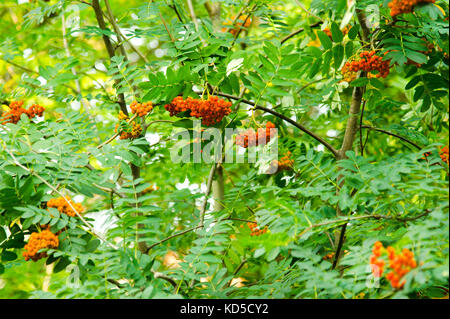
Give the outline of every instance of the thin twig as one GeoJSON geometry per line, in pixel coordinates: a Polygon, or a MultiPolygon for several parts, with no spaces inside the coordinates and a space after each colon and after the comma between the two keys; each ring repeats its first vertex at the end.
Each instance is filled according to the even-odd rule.
{"type": "Polygon", "coordinates": [[[168,281],[175,289],[177,286],[177,282],[176,284],[175,280],[170,277],[165,275],[162,273],[155,271],[152,270],[152,272],[155,278],[159,278],[168,281]]]}
{"type": "MultiPolygon", "coordinates": [[[[147,253],[153,248],[169,240],[193,231],[204,227],[204,225],[198,225],[193,227],[192,227],[177,233],[171,235],[153,244],[148,247],[146,253],[147,253]]],[[[244,219],[227,217],[227,218],[220,219],[212,221],[212,223],[216,223],[218,222],[231,220],[232,221],[236,221],[247,222],[256,223],[256,222],[249,220],[244,219]]]]}
{"type": "Polygon", "coordinates": [[[397,134],[390,132],[386,130],[366,125],[361,125],[361,129],[362,128],[379,132],[392,136],[396,137],[410,144],[415,147],[419,150],[423,148],[406,138],[397,134]]]}
{"type": "MultiPolygon", "coordinates": [[[[237,39],[244,28],[244,26],[251,17],[251,16],[257,7],[256,3],[250,10],[250,14],[246,15],[244,20],[243,23],[238,25],[238,31],[235,33],[233,41],[231,45],[232,48],[237,40],[237,39]]],[[[238,15],[234,20],[239,19],[238,15]]],[[[234,27],[234,24],[231,26],[234,27]]]]}
{"type": "Polygon", "coordinates": [[[168,28],[167,24],[161,13],[162,12],[159,12],[159,16],[169,36],[172,42],[175,43],[175,39],[172,35],[169,29],[168,28]]]}
{"type": "MultiPolygon", "coordinates": [[[[1,59],[7,63],[12,65],[28,73],[31,73],[36,75],[40,75],[39,72],[33,70],[26,67],[20,65],[14,62],[7,59],[1,58],[1,59]]],[[[61,84],[75,93],[77,94],[78,92],[76,89],[66,83],[61,84]]]]}
{"type": "Polygon", "coordinates": [[[236,269],[233,274],[233,275],[237,275],[239,271],[240,271],[247,261],[245,258],[236,269]]]}
{"type": "Polygon", "coordinates": [[[133,45],[130,41],[121,31],[115,20],[113,13],[110,7],[109,2],[105,0],[105,3],[107,7],[108,15],[104,15],[113,26],[114,28],[115,33],[118,35],[118,39],[122,39],[119,43],[121,50],[122,54],[126,57],[126,52],[122,45],[122,42],[125,41],[134,52],[139,55],[140,58],[144,60],[145,63],[149,63],[149,60],[144,56],[142,52],[133,45]]]}
{"type": "MultiPolygon", "coordinates": [[[[281,43],[282,44],[296,35],[304,31],[305,29],[302,27],[292,32],[288,35],[286,36],[280,41],[281,43]]],[[[313,24],[309,25],[309,28],[317,27],[323,23],[324,22],[320,21],[313,24]]]]}
{"type": "Polygon", "coordinates": [[[388,220],[392,220],[400,222],[408,222],[413,221],[428,215],[433,211],[430,210],[426,210],[422,213],[413,217],[402,217],[385,215],[377,214],[368,215],[352,216],[340,219],[326,221],[324,222],[312,225],[303,230],[298,236],[300,237],[311,230],[315,228],[332,224],[336,224],[336,226],[345,225],[351,221],[365,219],[374,219],[378,220],[383,219],[388,220]]]}
{"type": "Polygon", "coordinates": [[[112,25],[114,30],[117,35],[118,39],[118,44],[122,54],[124,56],[125,60],[128,60],[125,49],[122,44],[125,39],[123,38],[122,37],[119,26],[117,24],[108,0],[104,0],[108,14],[106,16],[108,17],[109,15],[109,19],[108,19],[112,25]]]}
{"type": "MultiPolygon", "coordinates": [[[[115,134],[105,141],[97,146],[96,148],[99,149],[103,147],[104,145],[108,144],[114,140],[120,133],[119,129],[115,134]]],[[[136,114],[132,116],[127,122],[129,125],[138,115],[136,114]]],[[[88,152],[87,151],[87,155],[89,155],[92,153],[88,152]]]]}
{"type": "Polygon", "coordinates": [[[312,13],[298,0],[296,0],[296,2],[302,10],[303,10],[309,15],[310,15],[315,18],[319,19],[321,22],[322,20],[323,19],[318,16],[312,13]]]}
{"type": "MultiPolygon", "coordinates": [[[[346,152],[352,149],[355,139],[356,132],[358,128],[358,116],[360,116],[360,112],[363,95],[365,90],[365,86],[361,87],[354,87],[352,94],[352,98],[349,111],[344,135],[341,147],[338,153],[337,160],[345,159],[347,157],[346,152]]],[[[363,30],[362,41],[363,39],[362,47],[366,43],[369,35],[367,31],[366,17],[362,11],[356,8],[356,13],[357,19],[363,30]]],[[[340,257],[340,252],[345,238],[346,224],[344,224],[341,229],[338,239],[338,241],[333,263],[333,268],[336,267],[340,257]]],[[[366,77],[366,72],[360,71],[357,76],[359,78],[366,77]]],[[[344,182],[342,175],[338,175],[337,181],[340,185],[340,181],[344,182]]],[[[336,208],[337,215],[341,215],[341,210],[338,204],[336,208]]],[[[339,195],[339,190],[337,190],[337,195],[339,195]]],[[[357,7],[357,0],[355,0],[357,7]]]]}
{"type": "Polygon", "coordinates": [[[360,148],[361,156],[364,156],[364,149],[362,135],[362,125],[364,113],[365,108],[366,104],[366,101],[365,98],[361,109],[360,122],[359,136],[360,142],[360,148]]]}

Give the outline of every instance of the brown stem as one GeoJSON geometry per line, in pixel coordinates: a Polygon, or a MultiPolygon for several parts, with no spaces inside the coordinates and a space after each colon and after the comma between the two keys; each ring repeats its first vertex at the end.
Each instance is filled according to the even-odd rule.
{"type": "Polygon", "coordinates": [[[109,19],[108,19],[112,25],[115,33],[116,33],[118,41],[118,45],[120,49],[121,53],[124,57],[127,62],[128,60],[125,49],[122,43],[126,40],[122,37],[119,26],[117,24],[108,0],[104,0],[105,2],[106,7],[109,19]]]}
{"type": "Polygon", "coordinates": [[[343,224],[341,230],[339,237],[338,244],[336,249],[335,256],[334,261],[333,259],[332,269],[335,269],[339,260],[339,257],[336,256],[340,256],[342,248],[344,241],[345,234],[348,223],[343,224]]]}
{"type": "Polygon", "coordinates": [[[153,274],[155,278],[157,278],[165,280],[168,282],[175,288],[177,287],[177,284],[174,279],[170,277],[165,275],[162,273],[156,271],[152,271],[153,274]]]}
{"type": "Polygon", "coordinates": [[[200,221],[199,226],[203,227],[204,223],[204,218],[207,204],[209,193],[210,195],[213,179],[216,169],[217,164],[215,163],[214,162],[210,170],[207,182],[207,187],[205,193],[205,198],[204,200],[201,208],[199,218],[200,216],[200,221]]]}
{"type": "MultiPolygon", "coordinates": [[[[292,32],[288,35],[286,36],[280,41],[281,43],[282,44],[296,35],[304,31],[304,28],[302,27],[292,32]]],[[[324,22],[322,21],[320,21],[310,25],[309,28],[311,28],[319,26],[324,22]]]]}
{"type": "MultiPolygon", "coordinates": [[[[26,67],[20,65],[14,62],[4,58],[0,57],[1,59],[7,63],[12,65],[28,73],[37,74],[35,75],[40,75],[39,72],[33,70],[26,67]]],[[[63,83],[62,85],[71,90],[76,94],[79,92],[74,88],[66,83],[63,83]]]]}
{"type": "MultiPolygon", "coordinates": [[[[250,12],[245,18],[243,22],[243,23],[238,25],[238,30],[234,36],[234,39],[231,45],[231,47],[233,47],[237,39],[241,33],[244,29],[244,25],[246,24],[249,19],[251,19],[251,16],[256,7],[256,5],[253,5],[253,6],[250,11],[250,12]]],[[[239,19],[238,15],[235,20],[239,19]]],[[[234,26],[235,24],[236,23],[231,24],[234,26]]]]}
{"type": "Polygon", "coordinates": [[[355,135],[358,127],[357,122],[362,100],[363,92],[363,87],[355,87],[353,91],[351,105],[349,111],[349,118],[348,118],[345,132],[344,137],[341,148],[338,155],[338,159],[342,159],[346,158],[346,152],[352,149],[355,138],[355,135]]]}
{"type": "MultiPolygon", "coordinates": [[[[100,29],[105,30],[107,29],[105,21],[103,16],[103,12],[100,6],[99,1],[100,0],[92,0],[92,7],[94,10],[98,24],[100,28],[100,29]]],[[[115,51],[112,44],[110,39],[107,35],[103,34],[102,37],[110,58],[114,57],[115,55],[115,51]]],[[[119,101],[118,102],[121,110],[124,114],[128,115],[128,109],[127,111],[124,95],[123,93],[119,93],[118,96],[119,101]]],[[[119,84],[119,79],[115,80],[116,85],[119,84]]]]}
{"type": "MultiPolygon", "coordinates": [[[[205,226],[203,225],[198,225],[193,227],[192,227],[182,231],[169,236],[153,244],[148,247],[146,253],[147,253],[153,248],[169,240],[193,231],[197,229],[202,228],[205,226]]],[[[217,219],[219,220],[214,220],[213,223],[230,220],[255,223],[254,221],[244,219],[227,217],[229,218],[217,219]]]]}
{"type": "Polygon", "coordinates": [[[220,2],[214,3],[212,3],[208,1],[207,0],[204,4],[204,5],[209,15],[213,25],[215,31],[218,31],[220,28],[220,18],[221,4],[220,2]]]}
{"type": "Polygon", "coordinates": [[[119,42],[119,46],[122,54],[125,58],[127,61],[127,55],[125,49],[123,45],[123,42],[127,42],[128,46],[137,54],[138,54],[140,58],[144,60],[145,63],[148,63],[149,61],[142,53],[142,52],[133,45],[124,35],[121,31],[116,21],[111,8],[108,0],[105,0],[106,8],[107,6],[108,15],[104,15],[113,26],[115,32],[120,40],[119,42]]]}
{"type": "Polygon", "coordinates": [[[376,214],[369,215],[351,216],[344,218],[335,220],[331,220],[316,224],[312,225],[305,229],[298,235],[299,237],[311,230],[318,227],[334,224],[337,224],[337,226],[341,226],[345,225],[351,221],[355,220],[368,219],[374,219],[378,220],[382,219],[389,220],[394,220],[400,222],[408,222],[413,221],[428,215],[433,211],[430,210],[426,210],[420,214],[413,217],[404,217],[392,216],[376,214]]]}
{"type": "Polygon", "coordinates": [[[223,173],[224,169],[222,164],[219,164],[216,166],[215,177],[212,184],[212,192],[214,200],[213,210],[216,212],[221,210],[225,208],[223,204],[224,200],[224,182],[223,173]]]}
{"type": "MultiPolygon", "coordinates": [[[[363,94],[365,90],[365,86],[361,87],[355,87],[352,94],[352,98],[346,128],[342,145],[337,158],[338,160],[347,158],[346,152],[352,149],[358,127],[357,123],[362,101],[363,94]]],[[[364,42],[363,47],[367,43],[369,34],[365,14],[360,10],[356,8],[356,13],[358,21],[363,31],[362,38],[364,42]]],[[[345,240],[346,224],[344,224],[341,229],[340,233],[337,237],[337,249],[334,257],[333,266],[334,269],[339,262],[341,249],[343,245],[343,241],[345,240]]],[[[336,209],[337,215],[341,215],[342,213],[338,204],[336,209]]],[[[358,78],[366,76],[366,72],[359,72],[358,78]]],[[[337,178],[338,185],[343,178],[341,174],[337,178]]],[[[338,195],[339,190],[335,191],[338,195]]]]}
{"type": "Polygon", "coordinates": [[[368,42],[370,31],[367,25],[367,20],[363,10],[360,9],[356,7],[355,11],[357,16],[357,18],[362,30],[362,40],[366,43],[368,42]]]}
{"type": "Polygon", "coordinates": [[[359,132],[360,146],[360,150],[361,156],[364,156],[364,149],[362,135],[362,125],[364,113],[365,108],[366,104],[366,100],[364,100],[361,111],[360,119],[359,124],[359,132]]]}
{"type": "Polygon", "coordinates": [[[312,13],[298,0],[296,0],[296,2],[301,9],[303,10],[309,15],[315,18],[320,20],[321,21],[323,20],[318,16],[312,13]]]}

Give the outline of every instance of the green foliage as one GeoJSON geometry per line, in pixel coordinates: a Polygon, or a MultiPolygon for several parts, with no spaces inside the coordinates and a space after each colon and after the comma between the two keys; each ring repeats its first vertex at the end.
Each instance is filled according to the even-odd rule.
{"type": "MultiPolygon", "coordinates": [[[[445,298],[438,291],[448,290],[449,245],[448,164],[440,148],[448,143],[448,15],[448,1],[435,1],[445,13],[432,3],[415,7],[413,12],[392,18],[386,1],[364,0],[302,1],[303,10],[296,1],[220,1],[220,17],[208,12],[202,2],[194,2],[195,20],[183,1],[109,1],[111,11],[100,1],[106,28],[100,27],[93,6],[69,0],[35,1],[18,5],[10,0],[0,3],[0,247],[0,297],[9,298],[346,298],[445,298]],[[171,153],[178,141],[174,133],[188,127],[191,135],[184,148],[197,142],[189,111],[172,118],[163,107],[177,96],[205,99],[212,95],[233,102],[232,113],[213,127],[245,129],[263,127],[270,120],[278,130],[279,160],[290,151],[293,167],[273,174],[260,174],[265,158],[257,163],[221,163],[209,178],[212,163],[173,163],[171,153]],[[376,240],[399,251],[405,247],[412,251],[418,266],[407,273],[403,289],[394,289],[385,276],[373,277],[369,261],[376,240]],[[359,57],[360,52],[373,50],[391,63],[389,76],[379,79],[359,72],[349,84],[341,74],[344,63],[359,57]],[[128,107],[133,101],[152,103],[153,109],[147,116],[133,119],[144,131],[135,139],[116,138],[127,119],[116,120],[123,96],[128,107]],[[58,236],[59,247],[39,250],[47,255],[37,262],[25,261],[22,254],[31,234],[47,228],[58,236]],[[2,123],[10,102],[24,99],[26,107],[36,103],[45,107],[44,118],[31,118],[23,113],[18,123],[2,123]],[[46,204],[50,199],[63,195],[87,209],[72,217],[46,204]],[[367,26],[362,27],[356,9],[365,10],[367,26]],[[254,237],[249,226],[256,222],[262,234],[254,237]],[[241,30],[234,20],[242,25],[248,16],[250,24],[241,30]]],[[[243,148],[233,145],[232,150],[242,152],[243,148]]]]}

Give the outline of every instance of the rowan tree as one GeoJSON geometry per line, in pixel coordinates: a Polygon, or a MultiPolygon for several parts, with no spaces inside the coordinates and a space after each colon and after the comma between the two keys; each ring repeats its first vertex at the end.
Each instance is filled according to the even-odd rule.
{"type": "Polygon", "coordinates": [[[449,116],[449,1],[372,0],[286,1],[239,0],[235,1],[43,0],[18,1],[6,0],[0,4],[0,276],[0,297],[112,298],[448,298],[449,198],[448,122],[449,116]],[[237,131],[220,149],[242,154],[245,162],[227,161],[224,154],[212,156],[206,151],[211,139],[204,134],[212,129],[224,135],[228,128],[237,131]],[[249,160],[251,152],[262,152],[276,146],[278,155],[249,160]],[[181,163],[174,161],[173,151],[186,151],[190,160],[181,163]],[[189,132],[180,145],[178,132],[189,132]]]}

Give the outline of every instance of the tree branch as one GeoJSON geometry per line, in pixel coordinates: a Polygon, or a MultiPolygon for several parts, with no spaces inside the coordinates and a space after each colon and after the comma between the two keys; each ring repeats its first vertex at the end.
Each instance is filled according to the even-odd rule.
{"type": "MultiPolygon", "coordinates": [[[[176,237],[181,236],[185,234],[193,231],[197,229],[202,228],[205,226],[203,225],[199,225],[192,227],[177,233],[171,235],[153,244],[148,247],[146,253],[147,253],[153,248],[167,241],[176,237]]],[[[254,221],[244,219],[227,217],[229,218],[217,219],[219,220],[214,220],[213,223],[218,222],[230,220],[255,223],[254,221]]]]}
{"type": "Polygon", "coordinates": [[[152,270],[152,272],[155,278],[159,278],[167,281],[175,288],[177,288],[177,284],[174,279],[170,278],[172,277],[167,276],[162,273],[155,271],[152,270]]]}
{"type": "MultiPolygon", "coordinates": [[[[28,73],[31,73],[36,75],[40,75],[39,72],[33,70],[26,67],[20,65],[12,61],[0,57],[1,59],[7,63],[12,65],[28,73]]],[[[74,88],[66,83],[63,83],[62,85],[71,90],[76,94],[79,92],[74,88]]]]}
{"type": "MultiPolygon", "coordinates": [[[[100,6],[99,1],[100,0],[92,0],[92,4],[91,5],[94,10],[99,27],[103,30],[107,30],[106,24],[102,14],[104,14],[100,6]]],[[[102,37],[110,58],[114,57],[115,55],[115,51],[113,47],[109,37],[103,33],[102,37]]],[[[118,96],[119,101],[118,101],[120,108],[124,114],[128,115],[128,109],[127,111],[124,95],[123,93],[119,93],[118,96]]],[[[115,81],[116,85],[117,85],[119,81],[117,78],[115,81]]]]}
{"type": "Polygon", "coordinates": [[[433,211],[430,210],[426,210],[420,214],[413,217],[402,217],[385,215],[377,214],[368,215],[352,216],[340,219],[328,221],[312,225],[302,231],[298,236],[300,237],[309,231],[315,228],[332,224],[337,224],[337,226],[345,225],[351,221],[365,219],[374,219],[378,220],[383,219],[388,220],[392,220],[400,222],[408,222],[416,220],[428,215],[433,211]]]}
{"type": "Polygon", "coordinates": [[[367,20],[363,10],[362,10],[357,7],[357,2],[356,4],[356,8],[355,10],[359,24],[361,25],[362,33],[362,39],[365,43],[369,43],[368,42],[370,31],[367,25],[367,20]]]}
{"type": "Polygon", "coordinates": [[[362,125],[361,128],[362,128],[379,132],[398,138],[410,144],[415,147],[419,150],[423,148],[408,139],[404,137],[394,133],[379,128],[373,127],[366,125],[362,125]]]}
{"type": "Polygon", "coordinates": [[[219,30],[220,28],[220,18],[221,4],[220,2],[216,3],[212,3],[208,1],[207,0],[204,4],[204,5],[212,22],[215,31],[219,30]]]}
{"type": "Polygon", "coordinates": [[[302,125],[298,123],[286,116],[273,110],[254,103],[254,102],[234,96],[226,93],[218,92],[217,95],[231,99],[235,100],[239,100],[244,103],[254,106],[254,109],[258,109],[271,114],[291,124],[299,129],[316,140],[323,145],[336,157],[338,156],[338,151],[330,144],[322,138],[302,125]]]}
{"type": "MultiPolygon", "coordinates": [[[[298,34],[304,31],[304,28],[302,27],[292,32],[288,35],[286,36],[280,41],[281,43],[282,44],[298,34]]],[[[324,22],[322,21],[320,21],[310,25],[309,28],[311,28],[319,26],[324,22]]]]}
{"type": "Polygon", "coordinates": [[[118,36],[118,39],[123,39],[119,41],[119,47],[120,45],[122,55],[127,59],[126,51],[125,50],[123,46],[123,42],[126,42],[129,46],[135,53],[139,55],[140,58],[144,60],[145,63],[148,63],[149,61],[142,53],[142,52],[133,45],[124,35],[121,31],[120,28],[115,20],[113,13],[108,0],[105,0],[106,8],[107,6],[108,15],[104,15],[113,26],[115,32],[118,36]]]}
{"type": "Polygon", "coordinates": [[[104,0],[108,14],[105,16],[109,17],[108,21],[109,20],[113,27],[114,31],[117,35],[119,42],[118,40],[118,45],[121,51],[121,53],[124,57],[126,61],[128,58],[125,50],[123,46],[123,43],[125,40],[120,31],[120,29],[116,22],[111,8],[108,0],[104,0]]]}
{"type": "Polygon", "coordinates": [[[208,198],[208,197],[210,193],[214,175],[216,170],[217,164],[214,162],[210,170],[207,182],[207,187],[205,193],[205,198],[201,208],[199,218],[200,216],[200,221],[199,226],[203,227],[204,223],[204,217],[206,209],[208,198]]]}
{"type": "MultiPolygon", "coordinates": [[[[360,111],[363,95],[365,90],[365,86],[360,87],[355,87],[353,90],[351,103],[349,111],[349,116],[347,123],[341,148],[339,151],[337,158],[338,160],[347,158],[346,152],[352,149],[357,129],[357,122],[360,111]]],[[[366,18],[363,12],[357,8],[356,13],[358,21],[363,31],[362,39],[364,43],[362,43],[363,48],[368,41],[369,32],[367,27],[366,18]]],[[[333,268],[336,267],[340,257],[340,253],[343,242],[345,240],[346,224],[344,224],[338,237],[337,248],[334,258],[333,264],[333,268]]],[[[358,72],[358,78],[365,77],[367,72],[358,72]]],[[[336,210],[337,215],[341,215],[341,211],[338,203],[336,210]]],[[[340,174],[337,178],[338,185],[343,177],[340,174]]],[[[356,1],[356,6],[358,5],[357,0],[356,1]]],[[[340,192],[337,189],[337,194],[340,192]]]]}
{"type": "Polygon", "coordinates": [[[295,0],[299,7],[303,10],[309,15],[310,15],[315,18],[321,20],[319,21],[323,22],[322,19],[318,16],[310,12],[299,0],[295,0]]]}

